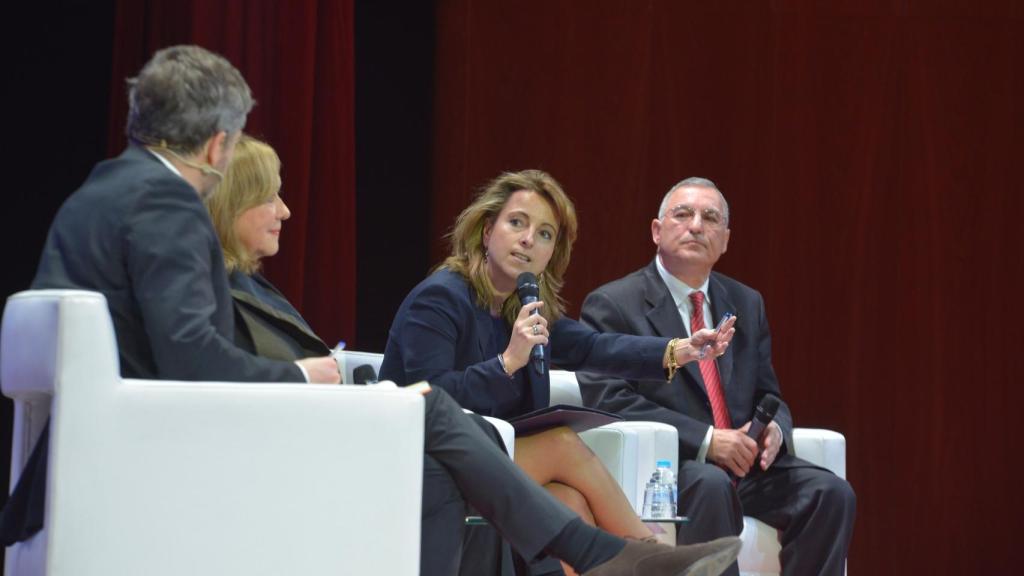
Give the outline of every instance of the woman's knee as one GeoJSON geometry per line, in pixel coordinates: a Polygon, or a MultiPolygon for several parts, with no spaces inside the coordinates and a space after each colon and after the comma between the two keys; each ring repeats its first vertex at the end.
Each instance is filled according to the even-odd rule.
{"type": "Polygon", "coordinates": [[[593,453],[577,434],[572,429],[565,427],[560,427],[551,430],[551,437],[552,449],[563,458],[568,458],[577,459],[594,457],[593,453]]]}
{"type": "Polygon", "coordinates": [[[551,482],[544,486],[553,496],[578,515],[586,522],[593,525],[595,521],[587,499],[581,492],[570,486],[557,482],[551,482]]]}

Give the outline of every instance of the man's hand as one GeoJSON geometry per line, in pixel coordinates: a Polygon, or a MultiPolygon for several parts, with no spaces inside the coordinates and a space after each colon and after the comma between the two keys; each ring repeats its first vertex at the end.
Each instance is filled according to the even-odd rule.
{"type": "MultiPolygon", "coordinates": [[[[758,442],[758,446],[760,453],[759,464],[762,470],[767,470],[774,462],[781,448],[783,440],[781,428],[772,420],[764,430],[761,437],[758,442]]],[[[749,430],[751,423],[750,421],[739,430],[745,433],[749,430]]]]}
{"type": "Polygon", "coordinates": [[[754,440],[748,437],[744,431],[729,429],[713,429],[712,437],[707,456],[710,460],[724,467],[738,477],[743,477],[748,473],[756,458],[758,446],[754,440]]]}
{"type": "Polygon", "coordinates": [[[760,459],[760,463],[762,470],[767,470],[774,462],[781,448],[783,441],[783,435],[780,426],[772,420],[765,430],[760,443],[762,450],[760,459]]]}
{"type": "Polygon", "coordinates": [[[331,356],[306,358],[295,362],[306,371],[310,383],[338,384],[341,380],[341,375],[336,360],[331,356]]]}

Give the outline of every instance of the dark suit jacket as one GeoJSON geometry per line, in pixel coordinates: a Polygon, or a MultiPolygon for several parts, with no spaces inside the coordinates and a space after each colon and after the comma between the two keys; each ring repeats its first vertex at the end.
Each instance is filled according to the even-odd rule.
{"type": "Polygon", "coordinates": [[[134,378],[243,381],[303,381],[301,371],[292,363],[259,358],[234,346],[234,315],[220,246],[208,215],[195,189],[144,149],[130,147],[118,157],[98,164],[85,182],[61,207],[51,227],[32,288],[67,288],[99,291],[106,297],[115,328],[123,376],[134,378]]]}
{"type": "MultiPolygon", "coordinates": [[[[762,297],[758,292],[729,277],[713,272],[708,282],[713,318],[720,318],[726,311],[737,315],[736,333],[726,352],[718,361],[720,375],[733,425],[738,428],[750,420],[759,401],[767,393],[781,397],[778,383],[772,366],[770,334],[762,297]]],[[[697,363],[691,362],[680,369],[670,386],[661,381],[608,379],[585,373],[578,375],[585,404],[622,415],[628,420],[658,421],[675,426],[680,434],[680,459],[694,459],[713,420],[710,404],[697,363]]],[[[644,335],[685,337],[687,333],[675,303],[653,261],[650,265],[595,290],[586,297],[582,310],[582,321],[597,330],[644,335]]],[[[792,418],[787,405],[782,401],[775,418],[783,432],[785,445],[773,466],[806,465],[785,454],[792,445],[792,418]]]]}
{"type": "MultiPolygon", "coordinates": [[[[446,390],[461,406],[477,413],[503,418],[519,415],[523,404],[530,410],[549,406],[550,373],[539,374],[529,365],[523,369],[527,383],[527,402],[523,402],[522,393],[510,383],[495,356],[486,352],[495,325],[489,311],[477,305],[474,289],[462,276],[449,270],[440,270],[431,275],[412,290],[399,309],[390,330],[380,374],[381,379],[407,385],[423,380],[446,390]]],[[[569,318],[562,317],[551,326],[548,352],[551,365],[570,370],[586,367],[602,374],[650,379],[663,378],[662,359],[667,342],[666,338],[644,338],[598,333],[569,318]]]]}
{"type": "Polygon", "coordinates": [[[246,350],[263,357],[289,361],[310,357],[325,356],[331,353],[329,348],[311,329],[298,312],[273,285],[259,274],[248,276],[235,270],[228,276],[236,315],[236,344],[246,350]]]}

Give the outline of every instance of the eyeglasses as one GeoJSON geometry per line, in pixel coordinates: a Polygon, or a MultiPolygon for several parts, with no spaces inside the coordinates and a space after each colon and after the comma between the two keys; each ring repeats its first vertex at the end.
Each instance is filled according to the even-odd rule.
{"type": "MultiPolygon", "coordinates": [[[[669,217],[678,222],[684,224],[689,224],[696,217],[697,211],[692,207],[688,205],[682,204],[666,210],[662,218],[669,217]]],[[[724,215],[718,210],[714,208],[706,208],[700,211],[700,218],[702,223],[706,226],[712,228],[717,228],[724,227],[727,221],[724,215]]]]}

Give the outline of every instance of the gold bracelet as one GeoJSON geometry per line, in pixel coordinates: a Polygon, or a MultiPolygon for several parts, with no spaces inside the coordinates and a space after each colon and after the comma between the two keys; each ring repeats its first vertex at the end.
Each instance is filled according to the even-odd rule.
{"type": "Polygon", "coordinates": [[[679,365],[676,359],[675,350],[675,346],[683,339],[677,338],[673,338],[668,343],[666,351],[667,356],[666,367],[666,377],[667,381],[671,381],[679,367],[679,365]]]}

